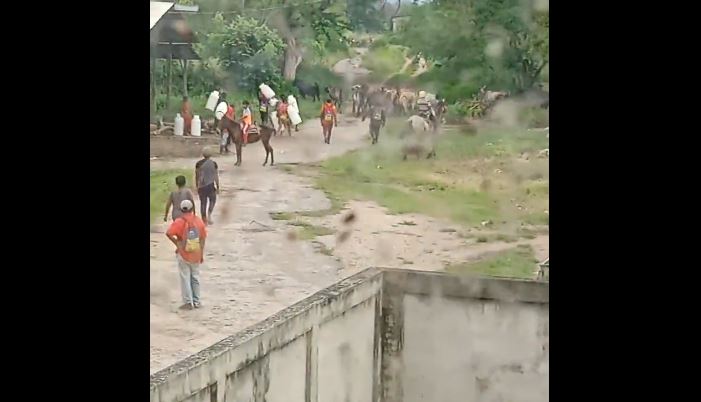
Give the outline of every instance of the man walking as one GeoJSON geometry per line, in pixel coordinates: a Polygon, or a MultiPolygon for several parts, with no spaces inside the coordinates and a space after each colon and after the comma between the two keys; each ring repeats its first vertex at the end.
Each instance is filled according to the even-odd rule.
{"type": "Polygon", "coordinates": [[[203,158],[196,163],[195,178],[200,201],[201,217],[203,221],[209,224],[213,224],[211,217],[216,201],[218,191],[220,187],[219,183],[218,166],[211,158],[211,152],[207,147],[203,151],[203,158]]]}
{"type": "Polygon", "coordinates": [[[179,307],[183,310],[190,310],[201,307],[199,283],[199,269],[203,259],[207,232],[203,221],[193,213],[194,205],[190,200],[185,199],[180,204],[181,216],[173,222],[167,231],[166,236],[176,247],[176,259],[178,264],[183,304],[179,307]]]}
{"type": "Polygon", "coordinates": [[[182,215],[180,208],[180,204],[183,200],[188,199],[194,204],[194,197],[190,189],[185,187],[186,185],[186,180],[185,176],[180,175],[175,178],[175,182],[177,186],[177,190],[170,193],[169,197],[166,203],[164,218],[164,222],[167,222],[168,213],[172,206],[172,220],[174,221],[182,215]]]}

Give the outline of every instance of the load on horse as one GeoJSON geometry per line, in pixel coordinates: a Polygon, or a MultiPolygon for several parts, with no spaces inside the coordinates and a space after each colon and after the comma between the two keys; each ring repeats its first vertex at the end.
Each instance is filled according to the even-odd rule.
{"type": "MultiPolygon", "coordinates": [[[[227,105],[229,109],[225,112],[218,107],[215,116],[218,120],[218,128],[222,135],[222,141],[228,148],[228,143],[232,142],[235,144],[237,160],[234,166],[240,166],[242,161],[243,127],[242,122],[236,122],[233,107],[227,105]]],[[[259,127],[253,123],[248,129],[248,143],[254,143],[260,140],[263,145],[266,152],[266,157],[263,166],[267,166],[268,158],[270,156],[271,166],[274,166],[274,154],[272,146],[270,144],[270,139],[274,131],[273,128],[263,125],[259,127]]]]}

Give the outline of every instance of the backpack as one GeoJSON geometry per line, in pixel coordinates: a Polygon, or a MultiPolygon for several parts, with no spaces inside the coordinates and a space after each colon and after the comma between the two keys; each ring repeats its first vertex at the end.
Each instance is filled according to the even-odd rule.
{"type": "Polygon", "coordinates": [[[184,244],[184,250],[189,253],[197,252],[201,251],[201,246],[199,229],[189,221],[184,218],[180,218],[185,221],[186,225],[184,244]]]}

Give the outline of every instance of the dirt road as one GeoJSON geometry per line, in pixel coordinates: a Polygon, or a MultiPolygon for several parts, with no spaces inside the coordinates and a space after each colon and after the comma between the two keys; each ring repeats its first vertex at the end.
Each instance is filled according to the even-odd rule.
{"type": "MultiPolygon", "coordinates": [[[[265,154],[259,142],[244,148],[242,168],[234,168],[234,156],[215,157],[220,167],[221,191],[214,215],[215,225],[210,227],[206,255],[201,277],[204,308],[196,311],[179,312],[179,287],[172,245],[164,236],[165,224],[154,225],[151,236],[151,371],[155,372],[240,330],[335,282],[341,275],[341,265],[337,258],[316,253],[312,243],[288,240],[286,223],[271,220],[269,213],[273,211],[291,211],[322,210],[330,207],[330,202],[321,191],[311,189],[311,181],[288,174],[282,167],[261,167],[265,154]]],[[[353,119],[344,119],[334,133],[331,146],[323,143],[320,127],[310,122],[292,137],[277,137],[272,140],[277,164],[319,161],[367,144],[365,126],[353,119]]],[[[152,169],[194,166],[196,159],[179,159],[172,161],[152,161],[152,169]]]]}

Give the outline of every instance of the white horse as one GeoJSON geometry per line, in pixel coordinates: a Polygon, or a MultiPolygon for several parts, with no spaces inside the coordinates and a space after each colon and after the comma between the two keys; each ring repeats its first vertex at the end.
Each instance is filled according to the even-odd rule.
{"type": "Polygon", "coordinates": [[[407,120],[407,130],[402,132],[400,138],[404,139],[404,143],[402,147],[403,160],[406,160],[408,155],[415,155],[418,159],[422,153],[428,150],[427,158],[436,157],[434,142],[434,135],[430,123],[425,119],[417,115],[412,115],[407,120]]]}

